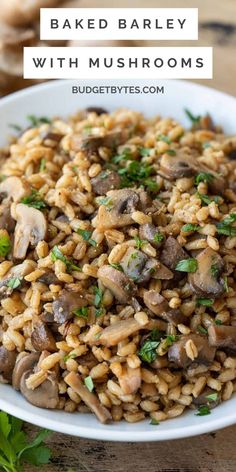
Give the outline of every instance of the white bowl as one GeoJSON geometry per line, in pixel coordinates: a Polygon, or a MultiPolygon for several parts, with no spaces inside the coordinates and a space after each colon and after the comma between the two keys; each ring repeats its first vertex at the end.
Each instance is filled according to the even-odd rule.
{"type": "MultiPolygon", "coordinates": [[[[22,125],[27,125],[26,116],[32,114],[51,117],[57,115],[67,116],[79,109],[89,106],[102,106],[110,111],[118,107],[125,107],[140,111],[149,116],[158,114],[175,117],[185,125],[190,125],[184,112],[184,108],[189,108],[195,115],[210,112],[213,116],[216,122],[224,126],[225,131],[229,133],[236,133],[236,99],[212,89],[183,81],[161,81],[165,88],[165,95],[127,94],[114,94],[72,95],[71,86],[76,85],[74,81],[55,81],[23,90],[0,100],[0,141],[2,146],[6,141],[6,136],[10,133],[9,124],[14,123],[22,125]]],[[[100,424],[93,415],[76,413],[71,414],[63,412],[39,409],[26,402],[24,398],[10,386],[0,384],[0,408],[7,412],[28,422],[60,432],[78,436],[96,439],[120,441],[154,441],[174,439],[196,435],[225,427],[236,423],[236,396],[220,405],[212,411],[211,415],[200,417],[195,415],[193,411],[186,412],[183,416],[164,422],[157,426],[150,425],[148,421],[131,424],[122,422],[105,425],[100,424]]],[[[142,85],[141,81],[126,81],[119,81],[120,85],[142,85]]],[[[82,81],[79,85],[99,85],[94,81],[82,81]]],[[[101,85],[111,85],[112,81],[103,81],[101,85]]],[[[150,85],[155,81],[151,80],[150,85]]]]}

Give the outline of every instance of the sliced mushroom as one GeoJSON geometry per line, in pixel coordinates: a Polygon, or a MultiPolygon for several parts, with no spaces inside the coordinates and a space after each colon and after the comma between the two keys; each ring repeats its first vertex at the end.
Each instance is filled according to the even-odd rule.
{"type": "Polygon", "coordinates": [[[221,401],[221,393],[219,392],[217,392],[208,387],[204,389],[198,397],[193,397],[193,404],[198,408],[205,405],[211,410],[212,409],[219,405],[221,401]],[[211,399],[212,394],[213,395],[216,396],[216,399],[211,399]]]}
{"type": "Polygon", "coordinates": [[[10,280],[15,278],[19,280],[19,285],[15,288],[19,288],[24,281],[23,278],[35,269],[36,265],[34,261],[26,259],[23,263],[12,267],[4,276],[0,281],[0,298],[1,298],[6,295],[11,295],[12,291],[13,293],[14,288],[8,286],[10,280]]]}
{"type": "Polygon", "coordinates": [[[176,151],[176,155],[172,156],[166,153],[161,157],[160,162],[160,169],[166,177],[168,179],[173,180],[184,177],[191,177],[195,175],[197,171],[197,166],[196,162],[192,156],[188,152],[181,149],[176,151]]]}
{"type": "Polygon", "coordinates": [[[128,319],[119,321],[118,322],[107,327],[102,331],[99,337],[94,339],[94,344],[101,344],[107,346],[107,347],[116,345],[123,340],[128,338],[130,335],[134,334],[142,329],[146,329],[147,325],[142,325],[133,318],[128,319]]]}
{"type": "Polygon", "coordinates": [[[141,251],[135,249],[135,248],[129,247],[122,259],[120,260],[120,264],[123,270],[126,275],[137,283],[140,283],[149,281],[155,271],[157,267],[157,261],[153,258],[149,258],[141,251]]]}
{"type": "Polygon", "coordinates": [[[82,150],[87,152],[92,153],[97,151],[99,147],[115,148],[120,145],[127,141],[128,137],[128,130],[118,130],[116,131],[111,131],[103,136],[97,136],[91,135],[83,138],[79,135],[74,134],[71,138],[71,146],[74,151],[78,151],[82,150]]]}
{"type": "Polygon", "coordinates": [[[126,188],[118,190],[113,190],[106,193],[110,200],[109,203],[109,208],[103,205],[99,207],[97,218],[97,226],[104,230],[111,228],[121,227],[129,225],[133,223],[131,215],[133,212],[139,209],[141,203],[140,194],[133,190],[126,188]]]}
{"type": "Polygon", "coordinates": [[[225,291],[224,284],[224,280],[221,276],[224,268],[224,264],[223,260],[219,254],[209,247],[202,251],[196,258],[198,265],[196,272],[188,274],[188,279],[191,287],[194,292],[198,295],[203,296],[207,296],[218,297],[225,291]]]}
{"type": "Polygon", "coordinates": [[[228,348],[233,351],[236,352],[236,326],[219,325],[212,324],[208,329],[209,343],[212,347],[213,346],[221,348],[228,348]]]}
{"type": "Polygon", "coordinates": [[[52,306],[53,310],[54,317],[54,321],[61,324],[74,317],[73,311],[77,309],[81,308],[87,305],[87,302],[82,295],[77,292],[72,291],[68,291],[64,289],[61,292],[58,298],[54,301],[52,306]]]}
{"type": "Polygon", "coordinates": [[[31,341],[32,345],[36,351],[40,351],[41,352],[45,350],[51,352],[55,352],[57,349],[55,340],[48,326],[40,320],[37,320],[34,324],[33,330],[31,336],[31,341]]]}
{"type": "Polygon", "coordinates": [[[185,259],[189,258],[189,257],[187,253],[180,245],[176,239],[171,236],[169,236],[165,242],[161,253],[160,259],[162,263],[170,269],[174,271],[178,262],[185,259]]]}
{"type": "Polygon", "coordinates": [[[209,345],[207,337],[202,336],[197,334],[191,334],[184,336],[182,336],[180,340],[172,344],[168,351],[168,356],[169,362],[172,362],[179,367],[184,368],[188,367],[190,364],[195,363],[200,364],[209,365],[214,361],[215,353],[216,349],[209,345]],[[188,357],[185,348],[186,344],[190,339],[195,345],[198,351],[197,357],[193,360],[188,357]]]}
{"type": "Polygon", "coordinates": [[[52,284],[59,284],[61,283],[54,272],[52,270],[48,269],[43,269],[45,270],[44,274],[43,274],[36,280],[39,282],[43,283],[48,286],[52,284]]]}
{"type": "Polygon", "coordinates": [[[155,273],[153,273],[152,277],[159,280],[169,280],[173,279],[174,275],[174,273],[168,268],[165,265],[158,261],[157,263],[157,267],[155,271],[155,273]]]}
{"type": "Polygon", "coordinates": [[[43,213],[39,210],[21,203],[18,203],[15,208],[15,215],[13,215],[17,222],[15,230],[14,246],[13,251],[13,256],[17,259],[21,259],[25,258],[29,245],[35,247],[40,241],[44,240],[46,235],[47,229],[47,224],[46,219],[43,213]]]}
{"type": "Polygon", "coordinates": [[[92,107],[88,107],[84,110],[88,113],[95,113],[99,116],[103,114],[107,114],[108,112],[108,111],[101,107],[100,107],[90,106],[92,107]]]}
{"type": "Polygon", "coordinates": [[[21,179],[21,178],[14,176],[12,176],[7,178],[0,183],[0,194],[3,194],[10,198],[15,202],[17,202],[27,195],[30,194],[31,190],[29,184],[21,179]]]}
{"type": "Polygon", "coordinates": [[[0,374],[2,374],[3,378],[8,381],[11,381],[12,375],[13,370],[15,365],[17,354],[16,350],[12,351],[8,351],[4,346],[0,346],[0,374]]]}
{"type": "Polygon", "coordinates": [[[39,360],[40,354],[39,352],[33,352],[29,354],[27,354],[19,359],[16,363],[13,371],[12,378],[12,383],[13,387],[17,390],[20,390],[20,383],[24,373],[30,371],[32,371],[35,366],[39,360]]]}
{"type": "Polygon", "coordinates": [[[0,229],[5,229],[9,232],[7,233],[13,233],[15,228],[16,223],[14,219],[12,218],[9,204],[5,206],[4,205],[1,211],[0,218],[0,229]]]}
{"type": "Polygon", "coordinates": [[[43,383],[33,390],[27,387],[27,380],[33,371],[29,370],[22,375],[20,383],[20,390],[22,394],[26,399],[29,402],[33,405],[41,408],[52,409],[56,409],[59,404],[59,398],[58,383],[55,374],[49,375],[47,379],[43,383]]]}
{"type": "Polygon", "coordinates": [[[113,189],[119,189],[120,187],[121,180],[119,174],[116,172],[108,170],[107,170],[100,172],[97,176],[91,179],[92,189],[93,187],[93,192],[98,195],[104,195],[109,191],[113,189]]]}
{"type": "Polygon", "coordinates": [[[140,367],[135,368],[131,368],[128,366],[125,368],[123,368],[122,374],[119,378],[119,382],[122,390],[125,395],[134,394],[135,394],[140,387],[141,385],[141,371],[140,367]]]}
{"type": "Polygon", "coordinates": [[[67,384],[77,393],[82,400],[98,418],[101,423],[106,423],[112,419],[110,414],[108,410],[101,404],[96,395],[88,390],[83,383],[78,374],[74,372],[70,372],[64,379],[67,384]]]}
{"type": "Polygon", "coordinates": [[[144,291],[143,299],[145,304],[150,310],[153,313],[160,317],[166,321],[175,325],[175,326],[181,323],[186,323],[186,317],[182,314],[180,310],[176,309],[170,309],[169,305],[167,301],[164,297],[154,290],[144,291]]]}
{"type": "Polygon", "coordinates": [[[98,269],[98,277],[106,288],[108,288],[114,295],[117,300],[121,303],[127,303],[135,293],[135,288],[134,284],[123,272],[119,271],[108,265],[104,265],[98,269]]]}
{"type": "Polygon", "coordinates": [[[156,239],[155,241],[155,236],[159,234],[158,230],[155,225],[154,225],[150,223],[145,223],[147,224],[140,225],[139,230],[139,235],[141,240],[145,240],[151,243],[154,247],[158,248],[163,244],[164,240],[164,237],[159,243],[156,239]]]}

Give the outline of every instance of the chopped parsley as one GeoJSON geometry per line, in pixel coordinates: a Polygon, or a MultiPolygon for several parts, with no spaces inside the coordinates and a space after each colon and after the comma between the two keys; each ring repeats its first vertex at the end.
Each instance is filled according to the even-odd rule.
{"type": "Polygon", "coordinates": [[[50,124],[51,122],[52,121],[48,118],[43,116],[44,117],[37,117],[34,115],[28,115],[27,118],[30,123],[32,127],[37,127],[41,125],[42,124],[50,124]]]}
{"type": "Polygon", "coordinates": [[[197,298],[196,302],[198,306],[199,305],[205,306],[209,307],[213,305],[214,301],[214,299],[204,298],[197,298]]]}
{"type": "Polygon", "coordinates": [[[149,156],[150,154],[151,149],[150,148],[140,147],[139,150],[140,155],[143,157],[149,156]]]}
{"type": "Polygon", "coordinates": [[[61,260],[66,266],[67,271],[70,272],[74,270],[76,271],[81,270],[80,267],[74,264],[73,260],[69,260],[61,251],[57,245],[55,245],[52,250],[51,253],[51,259],[54,263],[57,260],[61,260]]]}
{"type": "Polygon", "coordinates": [[[191,111],[188,109],[184,109],[185,112],[187,116],[190,120],[192,123],[193,124],[198,124],[201,118],[201,115],[193,115],[191,111]]]}
{"type": "Polygon", "coordinates": [[[158,421],[153,418],[152,418],[149,424],[152,425],[159,425],[160,424],[159,421],[158,421]]]}
{"type": "Polygon", "coordinates": [[[78,228],[77,233],[82,236],[83,239],[91,245],[95,247],[97,246],[97,244],[95,240],[91,239],[92,231],[80,229],[79,230],[78,228]]]}
{"type": "Polygon", "coordinates": [[[118,263],[110,263],[110,266],[119,271],[123,272],[123,270],[122,266],[118,263]]]}
{"type": "Polygon", "coordinates": [[[84,383],[87,388],[90,392],[92,392],[94,388],[94,384],[92,379],[91,376],[88,376],[84,379],[84,383]]]}
{"type": "Polygon", "coordinates": [[[222,321],[219,319],[215,319],[214,321],[216,325],[220,325],[218,326],[222,325],[222,321]]]}
{"type": "Polygon", "coordinates": [[[217,205],[219,202],[219,198],[220,197],[216,196],[212,198],[211,199],[208,195],[202,194],[198,192],[197,191],[197,196],[201,201],[201,203],[207,206],[208,205],[212,203],[213,202],[215,202],[217,205]]]}
{"type": "Polygon", "coordinates": [[[78,309],[75,309],[73,312],[74,315],[78,317],[83,318],[87,320],[88,316],[88,307],[86,306],[84,306],[78,309]]]}
{"type": "Polygon", "coordinates": [[[211,394],[210,394],[205,397],[205,398],[211,402],[212,402],[216,401],[218,397],[218,393],[216,392],[211,394]]]}
{"type": "Polygon", "coordinates": [[[105,198],[100,198],[98,199],[98,203],[101,205],[103,205],[110,209],[112,209],[113,205],[112,203],[112,199],[109,197],[103,197],[105,198]]]}
{"type": "Polygon", "coordinates": [[[213,263],[210,268],[211,275],[215,278],[217,278],[219,274],[219,268],[217,263],[213,263]]]}
{"type": "Polygon", "coordinates": [[[200,324],[197,328],[197,330],[200,334],[204,334],[204,335],[208,333],[208,330],[202,326],[200,324]]]}
{"type": "Polygon", "coordinates": [[[197,271],[198,265],[197,260],[194,258],[188,258],[190,259],[185,259],[178,262],[175,268],[175,270],[177,270],[183,272],[193,273],[197,271]]]}
{"type": "Polygon", "coordinates": [[[198,231],[200,228],[200,226],[199,225],[188,223],[190,224],[186,224],[182,226],[181,231],[186,232],[194,231],[198,231]]]}
{"type": "Polygon", "coordinates": [[[21,284],[22,279],[18,277],[12,277],[14,278],[10,278],[7,283],[7,287],[8,287],[14,290],[14,289],[18,288],[21,284]]]}
{"type": "Polygon", "coordinates": [[[67,354],[63,357],[64,362],[66,362],[71,359],[73,359],[77,357],[77,354],[75,352],[71,352],[67,354]]]}
{"type": "Polygon", "coordinates": [[[160,187],[159,186],[157,182],[153,179],[149,178],[150,179],[146,179],[145,182],[146,189],[151,193],[153,193],[158,192],[160,187]]]}
{"type": "Polygon", "coordinates": [[[103,293],[103,291],[98,287],[94,287],[95,297],[94,296],[95,314],[96,318],[100,317],[101,316],[104,314],[104,309],[102,305],[103,293]]]}
{"type": "Polygon", "coordinates": [[[157,329],[153,329],[155,330],[152,330],[150,336],[145,340],[140,349],[138,353],[138,354],[140,358],[143,362],[151,363],[157,358],[157,354],[156,350],[160,343],[161,339],[161,334],[157,329]]]}
{"type": "Polygon", "coordinates": [[[236,236],[236,227],[232,226],[234,225],[232,224],[236,222],[236,213],[233,213],[228,216],[222,221],[216,224],[217,232],[220,234],[228,236],[236,236]]]}
{"type": "Polygon", "coordinates": [[[148,188],[149,185],[150,187],[150,180],[149,178],[152,172],[152,166],[149,165],[140,161],[130,161],[125,167],[118,169],[118,174],[120,175],[121,179],[121,187],[123,188],[127,187],[131,187],[135,185],[141,185],[148,188]]]}
{"type": "Polygon", "coordinates": [[[175,156],[176,155],[176,151],[174,149],[170,149],[166,151],[167,154],[171,156],[175,156]]]}
{"type": "Polygon", "coordinates": [[[83,133],[85,134],[89,134],[87,135],[91,134],[93,127],[90,125],[86,125],[83,129],[83,133]]]}
{"type": "Polygon", "coordinates": [[[163,134],[159,134],[156,139],[158,140],[156,141],[162,141],[168,144],[172,144],[170,143],[172,142],[169,137],[163,134]]]}
{"type": "Polygon", "coordinates": [[[148,241],[140,239],[138,236],[136,236],[134,237],[136,245],[136,246],[139,250],[142,249],[143,246],[148,243],[148,241]]]}
{"type": "Polygon", "coordinates": [[[208,406],[206,405],[201,405],[200,407],[199,405],[198,412],[197,411],[196,416],[202,416],[209,415],[211,412],[208,406]]]}
{"type": "Polygon", "coordinates": [[[204,150],[205,149],[212,147],[211,146],[211,144],[207,142],[205,142],[205,144],[204,142],[202,146],[204,150]]]}
{"type": "Polygon", "coordinates": [[[223,278],[224,282],[224,286],[225,292],[227,292],[228,294],[229,290],[228,281],[227,276],[224,276],[223,278]]]}
{"type": "Polygon", "coordinates": [[[6,234],[2,234],[4,235],[0,236],[0,257],[6,257],[9,253],[11,249],[11,242],[9,236],[6,234]]]}
{"type": "Polygon", "coordinates": [[[212,173],[204,172],[200,172],[195,178],[195,183],[197,186],[200,182],[211,183],[214,179],[215,178],[213,174],[212,173]]]}
{"type": "Polygon", "coordinates": [[[25,197],[24,197],[20,200],[21,202],[22,203],[26,205],[34,208],[40,210],[47,208],[47,204],[46,203],[42,198],[40,194],[35,190],[32,190],[31,194],[25,197]]]}
{"type": "Polygon", "coordinates": [[[8,125],[9,127],[10,128],[14,130],[15,131],[20,132],[22,131],[22,127],[17,124],[12,123],[8,125]]]}
{"type": "Polygon", "coordinates": [[[124,148],[126,149],[123,149],[122,153],[113,157],[112,160],[112,161],[114,164],[118,164],[123,160],[131,160],[132,158],[132,156],[129,148],[124,148]]]}
{"type": "Polygon", "coordinates": [[[39,172],[44,172],[46,168],[46,159],[44,158],[42,158],[40,162],[39,172]]]}
{"type": "Polygon", "coordinates": [[[157,232],[154,236],[154,242],[159,243],[163,241],[164,239],[164,235],[161,233],[157,232]]]}

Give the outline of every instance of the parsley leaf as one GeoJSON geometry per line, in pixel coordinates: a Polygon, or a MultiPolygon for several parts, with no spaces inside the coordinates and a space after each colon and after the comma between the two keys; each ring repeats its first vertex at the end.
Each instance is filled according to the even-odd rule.
{"type": "Polygon", "coordinates": [[[199,225],[188,223],[190,224],[186,224],[182,226],[181,231],[186,232],[194,231],[198,231],[200,228],[200,226],[199,225]]]}
{"type": "Polygon", "coordinates": [[[228,281],[227,276],[225,276],[223,277],[224,283],[224,288],[226,293],[230,292],[229,291],[228,281]]]}
{"type": "Polygon", "coordinates": [[[95,247],[97,246],[97,244],[95,240],[91,239],[92,231],[80,229],[79,230],[78,228],[77,233],[82,236],[82,238],[86,241],[91,245],[95,247]]]}
{"type": "Polygon", "coordinates": [[[163,141],[168,144],[172,144],[170,143],[172,142],[169,137],[163,134],[159,134],[156,139],[159,141],[163,141]]]}
{"type": "Polygon", "coordinates": [[[164,239],[164,235],[161,233],[157,232],[154,236],[154,241],[157,243],[159,243],[163,241],[164,239]]]}
{"type": "Polygon", "coordinates": [[[6,234],[2,234],[4,235],[0,236],[0,257],[6,257],[10,251],[11,249],[11,242],[9,236],[6,234]]]}
{"type": "Polygon", "coordinates": [[[110,266],[119,271],[123,272],[123,270],[122,266],[118,263],[110,263],[110,266]]]}
{"type": "Polygon", "coordinates": [[[94,387],[93,379],[90,377],[92,376],[88,376],[84,379],[84,383],[88,390],[91,392],[93,391],[94,387]]]}
{"type": "Polygon", "coordinates": [[[176,151],[174,149],[170,149],[166,151],[167,154],[171,156],[175,156],[176,155],[176,151]]]}
{"type": "Polygon", "coordinates": [[[222,321],[219,319],[215,319],[214,321],[216,325],[220,325],[218,326],[222,325],[222,321]]]}
{"type": "Polygon", "coordinates": [[[209,415],[211,412],[208,406],[206,405],[201,405],[198,409],[198,413],[197,411],[196,416],[202,416],[209,415]]]}
{"type": "Polygon", "coordinates": [[[112,161],[114,164],[118,164],[123,160],[131,160],[132,158],[132,156],[129,148],[124,148],[126,149],[123,149],[122,153],[113,157],[112,160],[112,161]]]}
{"type": "Polygon", "coordinates": [[[40,162],[39,172],[44,172],[46,168],[46,159],[44,158],[42,158],[40,162]]]}
{"type": "Polygon", "coordinates": [[[201,118],[201,115],[193,115],[191,111],[188,109],[184,109],[185,112],[188,117],[193,124],[198,124],[201,118]]]}
{"type": "Polygon", "coordinates": [[[63,357],[64,362],[66,362],[71,359],[73,359],[77,357],[77,354],[75,352],[71,352],[67,354],[63,357]]]}
{"type": "Polygon", "coordinates": [[[218,397],[218,393],[216,392],[211,394],[210,394],[205,397],[205,398],[211,402],[216,401],[218,397]]]}
{"type": "Polygon", "coordinates": [[[35,208],[39,210],[46,208],[47,206],[46,202],[42,199],[40,195],[36,190],[32,190],[31,194],[25,197],[24,197],[20,200],[21,202],[22,203],[35,208]]]}
{"type": "Polygon", "coordinates": [[[188,258],[190,259],[185,259],[178,262],[175,268],[175,270],[177,270],[183,272],[193,273],[196,272],[198,265],[197,260],[193,258],[188,258]]]}
{"type": "Polygon", "coordinates": [[[3,412],[0,412],[0,465],[6,472],[18,472],[22,471],[22,464],[25,462],[35,465],[43,465],[48,463],[51,456],[51,450],[45,445],[44,441],[50,433],[48,430],[41,430],[31,443],[26,433],[22,430],[23,422],[3,412]]]}
{"type": "Polygon", "coordinates": [[[138,236],[136,236],[134,237],[136,245],[136,246],[139,250],[142,249],[143,245],[147,244],[148,242],[148,241],[140,239],[138,236]]]}
{"type": "Polygon", "coordinates": [[[233,213],[228,216],[222,221],[216,224],[217,232],[220,234],[228,236],[236,236],[236,227],[232,226],[234,225],[232,224],[236,222],[236,213],[233,213]]]}
{"type": "Polygon", "coordinates": [[[113,205],[112,203],[112,199],[110,197],[106,197],[104,198],[99,198],[98,201],[99,205],[103,205],[110,209],[112,209],[113,205]]]}
{"type": "Polygon", "coordinates": [[[85,306],[78,309],[75,309],[73,312],[74,315],[78,317],[80,317],[86,319],[88,318],[88,308],[89,307],[85,306]]]}
{"type": "Polygon", "coordinates": [[[217,278],[219,274],[219,268],[217,263],[213,263],[210,268],[211,275],[215,278],[217,278]]]}
{"type": "Polygon", "coordinates": [[[21,284],[22,279],[17,277],[12,277],[14,278],[10,278],[7,283],[7,287],[12,288],[13,290],[19,287],[21,284]]]}
{"type": "Polygon", "coordinates": [[[215,178],[213,174],[205,172],[200,172],[195,178],[195,184],[197,185],[201,182],[211,183],[214,179],[215,178]]]}
{"type": "Polygon", "coordinates": [[[51,122],[51,120],[46,117],[37,117],[34,115],[28,115],[27,118],[30,123],[32,127],[37,127],[41,125],[42,124],[50,124],[51,122]]]}
{"type": "Polygon", "coordinates": [[[81,270],[79,266],[76,265],[63,254],[57,245],[55,245],[52,250],[51,253],[51,259],[54,263],[56,260],[60,260],[65,263],[67,271],[70,272],[74,270],[76,271],[80,271],[81,270]]]}
{"type": "Polygon", "coordinates": [[[160,423],[160,422],[156,420],[153,418],[152,418],[149,424],[152,425],[159,425],[160,423]]]}
{"type": "Polygon", "coordinates": [[[160,343],[161,339],[161,334],[157,329],[153,329],[155,330],[152,330],[150,336],[145,340],[140,349],[138,353],[139,356],[143,362],[151,363],[152,362],[156,359],[157,355],[157,354],[156,350],[160,343]]]}
{"type": "Polygon", "coordinates": [[[209,205],[213,200],[216,204],[219,203],[219,197],[214,197],[211,199],[208,195],[202,194],[198,192],[197,191],[197,195],[199,199],[200,199],[202,204],[207,205],[209,205]]]}
{"type": "Polygon", "coordinates": [[[7,126],[10,126],[8,127],[14,130],[14,131],[21,132],[22,130],[21,126],[20,126],[17,124],[11,123],[7,126]]]}
{"type": "Polygon", "coordinates": [[[200,324],[197,328],[197,331],[202,334],[207,334],[208,332],[208,330],[202,326],[200,324]]]}
{"type": "Polygon", "coordinates": [[[143,157],[149,156],[150,154],[151,149],[150,148],[140,147],[139,150],[140,155],[143,157]]]}
{"type": "Polygon", "coordinates": [[[214,301],[214,299],[204,298],[197,298],[196,302],[198,306],[199,305],[205,306],[209,307],[213,305],[214,301]]]}

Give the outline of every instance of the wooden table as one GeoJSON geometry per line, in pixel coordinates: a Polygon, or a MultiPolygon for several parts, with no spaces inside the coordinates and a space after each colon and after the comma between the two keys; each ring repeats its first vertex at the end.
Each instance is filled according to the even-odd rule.
{"type": "MultiPolygon", "coordinates": [[[[53,450],[53,457],[50,465],[44,467],[45,472],[127,472],[236,472],[236,425],[214,433],[187,439],[157,443],[145,443],[141,445],[132,443],[116,443],[87,440],[55,433],[48,441],[53,450]]],[[[201,81],[208,85],[232,94],[236,96],[236,0],[190,0],[186,1],[182,0],[138,0],[134,1],[119,0],[119,7],[143,7],[151,7],[158,6],[175,7],[198,6],[199,10],[200,27],[199,32],[199,45],[214,45],[214,77],[212,81],[201,81]]],[[[96,1],[82,0],[79,6],[116,6],[117,2],[110,0],[96,1]]],[[[27,426],[32,435],[38,430],[34,427],[27,426]]],[[[30,472],[37,470],[30,466],[25,471],[30,472]]],[[[73,414],[70,419],[73,423],[73,414]]]]}

